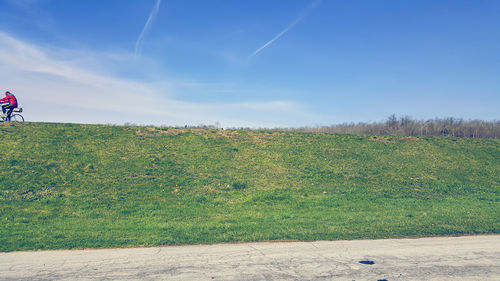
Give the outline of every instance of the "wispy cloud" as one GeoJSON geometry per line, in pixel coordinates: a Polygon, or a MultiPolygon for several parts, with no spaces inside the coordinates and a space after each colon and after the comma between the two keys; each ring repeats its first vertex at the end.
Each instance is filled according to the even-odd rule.
{"type": "Polygon", "coordinates": [[[158,13],[159,7],[160,9],[161,0],[157,0],[152,10],[151,11],[147,21],[146,22],[137,40],[136,40],[134,56],[137,57],[142,53],[142,50],[144,42],[145,35],[147,32],[158,13]]]}
{"type": "MultiPolygon", "coordinates": [[[[110,60],[118,60],[116,56],[109,59],[109,55],[76,50],[65,50],[40,46],[20,40],[0,31],[0,80],[3,91],[10,90],[14,92],[25,109],[25,118],[30,121],[88,123],[107,123],[122,124],[127,122],[141,124],[168,125],[191,125],[220,123],[225,127],[264,127],[287,126],[306,123],[318,118],[304,110],[301,105],[289,100],[251,100],[244,102],[231,102],[224,100],[213,102],[185,101],[177,98],[185,94],[183,88],[178,93],[177,87],[183,80],[171,79],[147,82],[124,78],[114,74],[112,70],[103,68],[112,64],[110,60]]],[[[206,92],[206,85],[193,80],[190,86],[192,91],[206,92]]],[[[125,61],[130,61],[131,55],[123,57],[125,61]]],[[[224,88],[222,84],[216,88],[224,88]]]]}
{"type": "Polygon", "coordinates": [[[323,1],[321,0],[315,0],[305,7],[295,19],[287,25],[287,27],[270,40],[253,52],[249,57],[250,58],[254,57],[255,56],[270,45],[281,37],[291,29],[299,22],[304,18],[315,8],[323,1]]]}

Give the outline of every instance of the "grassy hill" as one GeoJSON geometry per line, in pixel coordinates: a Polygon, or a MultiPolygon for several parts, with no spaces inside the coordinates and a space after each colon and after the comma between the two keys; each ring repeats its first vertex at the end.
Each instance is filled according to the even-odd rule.
{"type": "Polygon", "coordinates": [[[0,136],[2,141],[0,179],[0,251],[71,248],[206,243],[239,241],[347,239],[488,233],[500,233],[500,140],[427,137],[402,137],[259,131],[184,129],[120,126],[31,123],[17,124],[0,123],[0,136]]]}

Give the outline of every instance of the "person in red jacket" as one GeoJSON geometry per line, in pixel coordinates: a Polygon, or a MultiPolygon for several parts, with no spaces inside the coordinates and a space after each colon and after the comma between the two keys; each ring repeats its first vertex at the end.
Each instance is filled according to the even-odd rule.
{"type": "Polygon", "coordinates": [[[5,93],[5,98],[0,99],[0,103],[2,103],[2,108],[3,114],[6,114],[7,111],[7,115],[9,118],[11,114],[13,110],[13,109],[18,107],[17,99],[16,98],[13,94],[8,91],[6,92],[5,93]]]}

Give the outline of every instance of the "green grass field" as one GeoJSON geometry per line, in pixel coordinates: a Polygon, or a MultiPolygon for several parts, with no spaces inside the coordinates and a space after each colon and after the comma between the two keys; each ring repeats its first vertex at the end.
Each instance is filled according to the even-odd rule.
{"type": "Polygon", "coordinates": [[[1,123],[0,128],[1,145],[0,194],[0,251],[45,249],[111,247],[273,240],[322,240],[500,233],[500,140],[423,137],[402,137],[261,131],[185,129],[119,126],[32,123],[16,124],[1,123]]]}

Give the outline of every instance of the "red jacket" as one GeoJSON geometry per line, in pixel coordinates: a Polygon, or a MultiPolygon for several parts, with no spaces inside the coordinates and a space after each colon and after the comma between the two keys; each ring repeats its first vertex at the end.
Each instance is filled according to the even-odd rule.
{"type": "Polygon", "coordinates": [[[12,95],[7,96],[4,98],[0,99],[0,102],[7,103],[11,103],[14,108],[17,108],[18,104],[17,105],[17,100],[15,96],[11,94],[12,95]]]}

